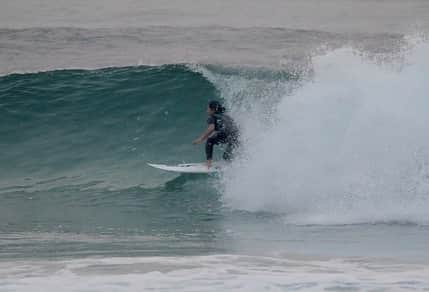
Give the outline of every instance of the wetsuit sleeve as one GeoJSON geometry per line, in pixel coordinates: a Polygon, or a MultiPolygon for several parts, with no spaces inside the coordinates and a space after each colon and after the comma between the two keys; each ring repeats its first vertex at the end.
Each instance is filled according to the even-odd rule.
{"type": "Polygon", "coordinates": [[[215,118],[211,116],[207,119],[207,124],[210,125],[211,124],[215,124],[215,118]]]}

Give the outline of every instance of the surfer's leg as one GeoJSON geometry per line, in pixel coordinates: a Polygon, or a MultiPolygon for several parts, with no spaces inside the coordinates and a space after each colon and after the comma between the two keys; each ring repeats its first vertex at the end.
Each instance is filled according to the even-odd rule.
{"type": "Polygon", "coordinates": [[[225,150],[223,154],[223,159],[227,161],[231,161],[232,159],[233,145],[232,143],[228,143],[225,150]]]}
{"type": "Polygon", "coordinates": [[[206,159],[208,160],[212,160],[213,155],[213,151],[214,145],[219,143],[219,138],[217,134],[213,135],[206,140],[205,150],[206,154],[206,159]]]}
{"type": "Polygon", "coordinates": [[[234,153],[236,150],[238,146],[238,139],[235,137],[233,137],[228,140],[226,148],[224,153],[223,154],[223,159],[227,161],[231,161],[233,159],[234,153]]]}
{"type": "Polygon", "coordinates": [[[206,142],[205,149],[206,154],[206,158],[207,160],[211,160],[213,155],[213,148],[214,144],[212,139],[210,138],[208,138],[206,142]]]}
{"type": "Polygon", "coordinates": [[[225,143],[226,139],[226,137],[225,133],[221,132],[215,132],[214,134],[209,137],[206,141],[205,149],[206,151],[206,156],[207,160],[212,160],[213,155],[213,151],[214,145],[216,145],[220,143],[225,143]]]}

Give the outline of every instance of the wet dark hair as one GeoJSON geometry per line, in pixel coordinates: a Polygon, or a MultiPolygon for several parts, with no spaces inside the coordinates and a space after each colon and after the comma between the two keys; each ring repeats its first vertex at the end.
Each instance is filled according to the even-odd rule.
{"type": "Polygon", "coordinates": [[[210,106],[208,107],[216,112],[214,113],[224,113],[225,111],[225,107],[222,106],[221,103],[215,100],[211,100],[213,101],[210,101],[208,106],[210,106]]]}

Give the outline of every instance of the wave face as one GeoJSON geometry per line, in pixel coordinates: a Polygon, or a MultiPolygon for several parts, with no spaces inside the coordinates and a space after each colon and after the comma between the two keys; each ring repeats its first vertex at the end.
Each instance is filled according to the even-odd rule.
{"type": "MultiPolygon", "coordinates": [[[[283,88],[267,93],[276,102],[271,106],[275,110],[268,116],[273,125],[263,130],[254,127],[250,124],[247,130],[244,158],[225,174],[223,189],[225,202],[234,208],[256,211],[279,212],[285,214],[286,222],[304,224],[343,224],[369,222],[409,222],[427,224],[429,220],[427,210],[429,206],[429,139],[426,134],[429,117],[426,112],[429,105],[427,94],[429,87],[425,77],[429,74],[428,43],[420,43],[403,52],[403,61],[399,64],[378,64],[348,48],[338,49],[313,59],[313,74],[309,80],[301,80],[300,85],[288,94],[282,94],[283,88]]],[[[250,96],[256,97],[259,93],[249,92],[250,96]]]]}
{"type": "Polygon", "coordinates": [[[106,69],[91,71],[69,70],[19,75],[10,75],[0,79],[0,96],[2,112],[0,129],[2,138],[1,153],[2,166],[7,172],[1,177],[3,186],[31,185],[33,181],[51,180],[57,178],[65,178],[80,183],[96,182],[113,187],[142,184],[142,165],[148,161],[162,161],[169,162],[200,157],[188,146],[194,137],[204,128],[206,101],[216,96],[215,88],[199,74],[179,65],[158,67],[134,67],[106,69]],[[202,123],[195,123],[200,119],[202,123]]]}
{"type": "Polygon", "coordinates": [[[93,70],[68,70],[29,74],[12,74],[0,78],[0,158],[1,164],[0,187],[0,257],[13,258],[64,256],[76,257],[96,254],[113,255],[196,253],[218,250],[217,246],[208,242],[219,229],[220,204],[218,195],[210,185],[210,179],[179,177],[147,167],[146,162],[175,163],[185,161],[200,161],[204,158],[203,150],[190,144],[205,127],[207,101],[218,96],[216,88],[200,74],[183,65],[169,65],[157,67],[142,66],[93,70]]]}

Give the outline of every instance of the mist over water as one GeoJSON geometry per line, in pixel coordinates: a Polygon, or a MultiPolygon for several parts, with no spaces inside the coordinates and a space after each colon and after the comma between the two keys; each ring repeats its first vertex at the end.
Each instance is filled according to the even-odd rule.
{"type": "MultiPolygon", "coordinates": [[[[428,208],[429,174],[429,138],[425,134],[429,119],[427,112],[429,101],[427,97],[429,86],[425,80],[429,73],[428,42],[417,42],[397,64],[377,64],[351,48],[338,49],[313,58],[314,73],[289,94],[285,94],[284,87],[277,86],[267,93],[275,102],[275,112],[270,118],[273,124],[263,130],[251,124],[244,124],[245,156],[228,170],[224,177],[224,200],[231,208],[253,211],[263,211],[284,213],[286,222],[305,224],[343,224],[369,222],[410,222],[424,224],[429,222],[428,208]]],[[[255,111],[240,113],[254,120],[255,111]]],[[[250,103],[257,93],[248,92],[250,103]]]]}

